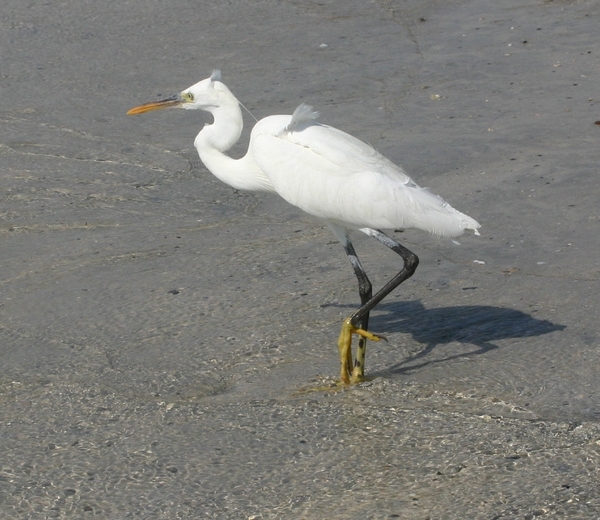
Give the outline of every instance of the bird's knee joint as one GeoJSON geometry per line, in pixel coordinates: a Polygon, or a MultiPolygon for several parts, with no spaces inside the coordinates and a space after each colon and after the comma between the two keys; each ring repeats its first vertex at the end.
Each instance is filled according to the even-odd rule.
{"type": "Polygon", "coordinates": [[[413,253],[412,253],[405,258],[405,267],[408,271],[413,272],[416,270],[419,264],[419,259],[417,255],[413,253]]]}

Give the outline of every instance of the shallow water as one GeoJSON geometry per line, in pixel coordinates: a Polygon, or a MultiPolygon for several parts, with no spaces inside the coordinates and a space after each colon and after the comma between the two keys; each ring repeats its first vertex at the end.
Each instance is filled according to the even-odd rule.
{"type": "MultiPolygon", "coordinates": [[[[597,492],[599,452],[598,315],[597,172],[597,134],[598,2],[321,3],[239,2],[201,6],[181,1],[163,5],[61,6],[10,2],[0,39],[6,58],[1,112],[0,307],[1,518],[227,518],[532,518],[536,516],[599,517],[597,492]],[[321,119],[370,142],[427,186],[482,223],[482,237],[463,236],[460,246],[410,232],[395,235],[422,258],[417,273],[374,311],[371,329],[386,334],[389,343],[368,343],[367,372],[374,380],[348,390],[313,391],[330,383],[338,370],[335,344],[341,321],[357,304],[356,282],[342,249],[324,226],[274,197],[235,192],[205,172],[192,147],[194,135],[209,117],[180,110],[126,118],[127,108],[184,89],[215,67],[223,68],[224,80],[258,118],[309,102],[322,112],[321,119]]],[[[356,236],[356,248],[377,287],[398,270],[398,257],[368,239],[356,236]]]]}

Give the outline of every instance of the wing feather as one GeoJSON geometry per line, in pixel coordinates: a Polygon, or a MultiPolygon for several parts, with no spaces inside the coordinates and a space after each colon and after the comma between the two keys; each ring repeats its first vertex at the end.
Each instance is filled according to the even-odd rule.
{"type": "Polygon", "coordinates": [[[315,121],[314,113],[304,110],[304,116],[292,121],[289,116],[272,116],[256,127],[251,139],[251,150],[257,163],[269,179],[277,192],[290,203],[313,215],[347,227],[384,229],[399,228],[418,228],[437,235],[458,236],[466,229],[477,229],[477,222],[456,210],[441,198],[416,184],[404,171],[367,144],[342,131],[315,121]]]}

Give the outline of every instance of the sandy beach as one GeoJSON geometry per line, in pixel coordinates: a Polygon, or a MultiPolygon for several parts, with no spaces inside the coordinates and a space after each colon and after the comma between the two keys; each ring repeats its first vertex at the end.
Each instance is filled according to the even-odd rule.
{"type": "MultiPolygon", "coordinates": [[[[127,2],[33,3],[5,0],[0,28],[1,69],[0,126],[0,513],[1,519],[389,519],[600,518],[600,328],[599,155],[600,129],[600,1],[335,1],[127,2]],[[303,101],[321,112],[320,120],[368,142],[430,189],[481,223],[481,236],[463,235],[459,245],[410,230],[392,235],[421,257],[417,273],[373,311],[370,328],[387,336],[389,342],[369,343],[366,383],[342,390],[316,391],[338,375],[337,337],[342,320],[358,307],[357,281],[342,248],[324,224],[272,195],[237,192],[211,175],[198,159],[193,138],[211,117],[198,111],[166,110],[129,118],[128,108],[177,93],[209,75],[214,68],[255,118],[290,113],[303,101]]],[[[399,270],[398,257],[373,239],[355,234],[355,247],[377,288],[399,270]]],[[[231,155],[243,155],[254,119],[245,114],[246,129],[231,155]]]]}

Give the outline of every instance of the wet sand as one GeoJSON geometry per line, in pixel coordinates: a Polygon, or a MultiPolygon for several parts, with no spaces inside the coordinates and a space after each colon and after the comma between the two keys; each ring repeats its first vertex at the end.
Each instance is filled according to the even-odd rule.
{"type": "MultiPolygon", "coordinates": [[[[191,2],[58,5],[7,0],[1,22],[2,78],[0,149],[0,515],[3,519],[102,518],[337,519],[600,518],[599,294],[598,191],[600,96],[600,1],[416,2],[230,2],[207,5],[191,2]],[[323,120],[372,144],[417,180],[482,223],[481,237],[463,236],[460,246],[414,231],[394,236],[421,257],[420,269],[373,313],[371,329],[386,334],[390,342],[368,343],[367,372],[374,380],[342,391],[305,391],[331,381],[338,371],[336,340],[341,320],[357,307],[356,279],[340,245],[324,225],[274,196],[236,192],[213,177],[198,160],[192,140],[209,116],[191,111],[165,111],[127,118],[127,108],[178,92],[210,74],[220,67],[225,82],[256,117],[292,112],[301,101],[315,106],[323,120]]],[[[356,235],[355,246],[377,288],[398,270],[398,258],[375,241],[356,235]]],[[[240,157],[247,143],[248,129],[232,153],[240,157]]]]}

